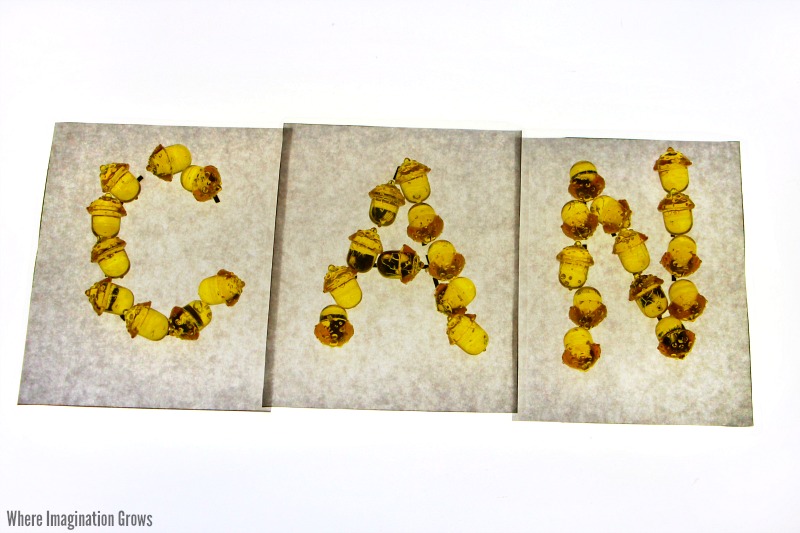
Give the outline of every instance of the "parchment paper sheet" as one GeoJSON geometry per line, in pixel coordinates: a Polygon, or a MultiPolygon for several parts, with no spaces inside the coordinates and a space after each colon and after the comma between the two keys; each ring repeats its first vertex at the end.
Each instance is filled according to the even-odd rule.
{"type": "MultiPolygon", "coordinates": [[[[265,405],[300,407],[449,411],[512,412],[516,406],[516,294],[520,132],[436,130],[340,126],[286,125],[284,138],[264,398],[265,405]],[[446,222],[441,239],[449,240],[467,260],[463,275],[475,281],[477,296],[468,309],[491,336],[487,351],[474,357],[447,343],[445,316],[435,310],[432,278],[424,270],[409,285],[382,277],[375,269],[357,277],[364,296],[360,304],[347,312],[356,332],[348,344],[339,348],[324,347],[313,334],[321,309],[335,302],[321,290],[328,265],[344,265],[351,233],[374,226],[368,216],[371,188],[389,181],[406,156],[430,166],[431,196],[427,201],[446,222]]],[[[408,243],[424,257],[425,248],[406,237],[408,202],[390,227],[379,228],[384,250],[396,250],[408,243]]]]}
{"type": "Polygon", "coordinates": [[[281,140],[281,130],[82,124],[56,124],[46,187],[32,295],[19,403],[129,407],[242,410],[261,410],[273,234],[281,140]],[[240,276],[247,284],[236,306],[212,305],[213,317],[196,342],[169,337],[155,343],[140,337],[131,339],[121,318],[111,314],[96,315],[83,292],[105,275],[89,259],[94,240],[86,207],[100,195],[99,166],[111,162],[128,162],[134,175],[144,175],[140,198],[125,205],[128,215],[122,219],[120,237],[128,243],[126,249],[131,261],[131,271],[116,283],[132,289],[137,303],[152,300],[152,306],[168,316],[173,306],[182,306],[196,299],[199,282],[224,267],[240,276]],[[221,203],[198,202],[181,186],[179,174],[168,184],[145,170],[149,156],[157,145],[184,144],[192,151],[193,164],[217,166],[222,176],[221,203]]]}
{"type": "Polygon", "coordinates": [[[523,139],[520,257],[519,411],[515,419],[549,421],[752,426],[752,410],[740,163],[738,143],[596,139],[523,139]],[[665,294],[672,280],[659,262],[670,240],[656,206],[665,195],[653,163],[670,145],[691,159],[688,193],[695,204],[694,225],[689,234],[697,243],[702,265],[690,278],[709,302],[704,314],[695,321],[684,324],[698,336],[692,352],[683,361],[666,358],[658,352],[655,331],[656,319],[647,319],[627,297],[632,276],[623,269],[617,257],[611,254],[614,239],[599,228],[587,243],[595,261],[586,284],[600,290],[609,316],[591,331],[594,341],[602,346],[601,359],[585,374],[562,364],[563,336],[574,325],[567,317],[573,294],[558,283],[557,253],[573,242],[561,232],[560,209],[571,197],[567,191],[570,165],[581,160],[592,161],[606,181],[605,195],[628,200],[633,211],[631,227],[647,235],[651,264],[645,272],[663,278],[665,294]]]}

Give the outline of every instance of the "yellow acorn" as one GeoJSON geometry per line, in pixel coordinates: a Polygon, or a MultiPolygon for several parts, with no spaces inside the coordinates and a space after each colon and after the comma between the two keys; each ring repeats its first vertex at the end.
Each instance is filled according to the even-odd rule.
{"type": "Polygon", "coordinates": [[[608,234],[617,234],[621,229],[629,227],[632,212],[626,200],[617,200],[609,196],[603,195],[593,199],[591,206],[591,212],[598,217],[598,221],[603,227],[604,232],[608,234]]]}
{"type": "Polygon", "coordinates": [[[192,192],[196,200],[201,202],[213,199],[217,202],[219,201],[218,194],[222,190],[221,176],[217,168],[213,166],[207,166],[203,167],[192,165],[181,172],[181,185],[188,191],[192,192]]]}
{"type": "Polygon", "coordinates": [[[437,285],[434,291],[434,295],[438,311],[446,314],[450,314],[459,309],[464,309],[472,302],[476,295],[476,289],[474,283],[469,279],[465,277],[456,277],[448,283],[441,283],[437,285]]]}
{"type": "Polygon", "coordinates": [[[169,333],[169,321],[165,315],[151,308],[151,302],[145,302],[134,306],[124,312],[122,316],[125,320],[127,329],[132,338],[134,338],[139,335],[150,340],[157,341],[162,339],[169,333]]]}
{"type": "Polygon", "coordinates": [[[100,315],[104,312],[109,312],[116,315],[122,315],[124,311],[130,308],[134,305],[134,295],[130,290],[122,286],[114,284],[109,277],[95,283],[85,293],[95,312],[100,315]]]}
{"type": "Polygon", "coordinates": [[[462,254],[458,253],[455,248],[449,241],[442,240],[438,240],[430,245],[427,255],[429,263],[428,268],[430,275],[438,280],[443,281],[452,279],[458,276],[465,266],[465,259],[462,254]]]}
{"type": "Polygon", "coordinates": [[[596,363],[599,358],[601,353],[601,349],[599,344],[595,344],[590,333],[586,328],[580,327],[576,327],[567,331],[564,337],[564,351],[562,354],[562,362],[566,365],[572,368],[586,372],[596,363]]]}
{"type": "Polygon", "coordinates": [[[404,196],[398,188],[390,183],[376,186],[369,194],[371,201],[369,211],[369,219],[379,227],[391,225],[394,221],[398,212],[399,208],[405,204],[404,196]]]}
{"type": "Polygon", "coordinates": [[[429,196],[431,192],[427,174],[431,169],[417,161],[405,158],[404,162],[397,169],[394,180],[400,186],[405,197],[409,202],[414,203],[424,202],[429,196]]]}
{"type": "Polygon", "coordinates": [[[405,244],[401,250],[385,251],[378,258],[376,265],[378,271],[383,277],[391,279],[400,279],[405,284],[413,280],[416,276],[423,268],[423,264],[418,255],[413,249],[405,244]]]}
{"type": "Polygon", "coordinates": [[[238,301],[246,283],[233,273],[221,268],[215,276],[208,277],[201,281],[198,290],[198,294],[201,300],[207,304],[212,305],[216,305],[224,303],[228,306],[234,306],[238,301]]]}
{"type": "Polygon", "coordinates": [[[413,240],[424,245],[429,243],[440,236],[444,227],[444,222],[436,213],[430,205],[423,203],[413,205],[409,210],[408,215],[409,223],[407,229],[408,236],[413,240]]]}
{"type": "Polygon", "coordinates": [[[139,181],[129,170],[130,165],[123,163],[110,163],[100,167],[100,176],[101,188],[104,193],[109,193],[113,195],[122,202],[127,202],[135,200],[139,195],[141,188],[139,181]]]}
{"type": "Polygon", "coordinates": [[[343,308],[348,309],[352,308],[359,304],[362,298],[362,292],[358,283],[356,271],[347,266],[342,266],[338,267],[330,265],[324,279],[323,288],[323,292],[330,293],[338,305],[343,308]]]}
{"type": "Polygon", "coordinates": [[[200,331],[212,321],[212,311],[209,305],[201,300],[195,300],[182,307],[177,306],[173,308],[169,318],[170,328],[169,334],[178,338],[185,340],[195,340],[199,338],[200,331]]]}
{"type": "Polygon", "coordinates": [[[607,307],[603,304],[601,294],[595,289],[591,287],[582,287],[575,292],[573,296],[573,305],[569,311],[569,317],[575,324],[584,328],[589,329],[600,323],[607,315],[607,307]]]}
{"type": "Polygon", "coordinates": [[[346,261],[348,266],[354,270],[361,273],[367,272],[372,268],[383,249],[380,237],[375,228],[367,230],[359,230],[348,238],[351,242],[346,261]]]}
{"type": "Polygon", "coordinates": [[[670,302],[669,309],[670,315],[680,320],[684,320],[693,321],[702,314],[706,306],[707,302],[706,298],[700,295],[696,287],[690,280],[684,279],[675,282],[670,286],[669,291],[670,302]]]}
{"type": "Polygon", "coordinates": [[[613,253],[618,257],[624,269],[633,274],[638,274],[644,271],[650,265],[650,257],[645,243],[647,236],[634,230],[628,229],[623,229],[617,235],[613,249],[613,253]]]}
{"type": "Polygon", "coordinates": [[[91,215],[91,226],[93,234],[99,237],[113,237],[117,236],[120,230],[120,219],[127,214],[121,201],[111,194],[105,194],[91,203],[86,209],[91,215]]]}
{"type": "Polygon", "coordinates": [[[447,332],[448,339],[451,345],[455,344],[469,355],[478,355],[487,349],[489,338],[487,332],[475,321],[476,315],[459,314],[455,314],[448,317],[447,332]]]}
{"type": "Polygon", "coordinates": [[[575,198],[582,201],[588,201],[594,199],[603,191],[605,184],[604,179],[598,174],[595,165],[587,161],[579,161],[572,165],[570,172],[570,184],[568,188],[569,193],[575,198]]]}
{"type": "Polygon", "coordinates": [[[338,347],[343,345],[348,342],[354,333],[354,329],[352,325],[348,320],[347,311],[343,308],[336,305],[329,305],[322,310],[319,318],[319,322],[315,327],[314,333],[318,340],[323,344],[332,347],[338,347]]]}
{"type": "Polygon", "coordinates": [[[656,335],[659,341],[658,350],[664,355],[671,358],[681,359],[685,358],[691,350],[695,341],[695,334],[689,330],[686,329],[680,320],[672,316],[667,316],[659,320],[655,329],[656,335]]]}
{"type": "Polygon", "coordinates": [[[681,235],[690,231],[693,224],[692,210],[695,206],[687,194],[681,193],[669,194],[659,203],[658,210],[662,213],[666,230],[672,235],[681,235]]]}
{"type": "Polygon", "coordinates": [[[588,239],[594,232],[598,224],[598,216],[590,212],[586,204],[582,201],[577,200],[573,200],[568,202],[562,207],[561,216],[563,223],[560,227],[566,236],[574,240],[581,240],[588,239]]]}
{"type": "Polygon", "coordinates": [[[671,240],[668,246],[667,252],[662,256],[661,263],[668,272],[677,277],[682,277],[687,276],[697,271],[703,261],[697,256],[697,244],[692,238],[686,235],[678,235],[671,240]]]}
{"type": "Polygon", "coordinates": [[[191,165],[192,159],[191,153],[185,145],[178,144],[165,147],[159,144],[150,156],[146,169],[158,177],[166,181],[171,181],[174,174],[177,174],[182,172],[191,165]]]}
{"type": "Polygon", "coordinates": [[[98,264],[105,275],[111,278],[122,278],[130,270],[130,262],[125,249],[126,242],[117,237],[112,237],[108,238],[100,238],[91,250],[91,262],[98,264]]]}
{"type": "Polygon", "coordinates": [[[663,280],[653,275],[642,275],[634,278],[629,291],[629,301],[635,301],[642,313],[649,318],[654,318],[660,316],[667,310],[668,302],[661,285],[663,284],[663,280]]]}
{"type": "Polygon", "coordinates": [[[686,189],[689,183],[689,175],[688,168],[692,163],[686,156],[670,147],[657,159],[652,170],[658,171],[662,186],[666,192],[680,192],[686,189]]]}
{"type": "Polygon", "coordinates": [[[559,281],[562,285],[570,290],[582,287],[587,282],[589,268],[594,264],[591,254],[584,248],[580,244],[576,243],[561,250],[556,258],[559,262],[559,281]]]}

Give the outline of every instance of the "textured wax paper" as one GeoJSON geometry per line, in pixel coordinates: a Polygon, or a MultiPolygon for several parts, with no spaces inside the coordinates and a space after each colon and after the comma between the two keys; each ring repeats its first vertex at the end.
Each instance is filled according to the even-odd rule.
{"type": "Polygon", "coordinates": [[[523,139],[520,247],[519,404],[516,419],[578,422],[720,425],[741,426],[752,425],[752,411],[739,145],[735,142],[698,142],[597,139],[523,139]],[[603,193],[618,199],[627,199],[633,212],[631,228],[649,236],[646,242],[651,261],[645,272],[662,278],[666,295],[672,278],[659,262],[671,238],[664,227],[658,204],[665,195],[653,163],[670,145],[687,156],[693,163],[689,168],[690,182],[686,192],[695,204],[694,225],[688,235],[696,241],[702,264],[697,272],[688,277],[708,300],[706,311],[694,322],[683,322],[697,336],[694,348],[684,360],[669,359],[658,352],[655,331],[657,320],[645,317],[627,295],[632,278],[612,253],[613,237],[604,233],[601,225],[587,243],[594,260],[586,284],[600,291],[609,313],[606,319],[590,331],[595,343],[601,344],[602,353],[598,362],[586,374],[562,364],[563,336],[574,325],[567,317],[574,293],[559,285],[557,253],[574,242],[561,232],[560,209],[572,198],[568,192],[570,165],[583,159],[594,163],[607,184],[603,193]]]}
{"type": "MultiPolygon", "coordinates": [[[[516,398],[516,294],[520,132],[437,130],[341,126],[286,125],[285,130],[278,207],[264,402],[275,406],[407,410],[513,412],[516,398]],[[486,351],[475,357],[448,343],[446,332],[447,318],[435,309],[432,277],[424,270],[406,285],[395,279],[385,279],[374,269],[357,277],[364,295],[361,303],[347,312],[356,332],[349,343],[337,349],[322,345],[313,334],[321,310],[335,301],[321,290],[328,265],[344,266],[351,233],[374,226],[368,215],[372,187],[389,181],[406,156],[428,166],[432,193],[427,201],[445,221],[441,239],[450,241],[467,261],[462,274],[476,284],[477,296],[467,308],[491,337],[486,351]]],[[[407,243],[424,257],[426,248],[406,237],[409,203],[405,203],[392,225],[378,229],[385,250],[398,250],[407,243]]]]}
{"type": "Polygon", "coordinates": [[[56,124],[46,186],[30,309],[27,341],[19,399],[20,404],[37,404],[196,409],[261,410],[272,247],[281,140],[281,130],[82,124],[56,124]],[[112,162],[130,163],[132,174],[144,176],[140,198],[126,204],[119,237],[126,241],[131,264],[130,272],[115,282],[132,290],[137,303],[152,301],[152,307],[169,316],[171,309],[197,299],[199,282],[223,268],[240,276],[247,284],[236,306],[212,305],[213,319],[194,342],[168,336],[157,343],[138,336],[132,340],[119,316],[108,313],[97,316],[83,292],[105,276],[97,265],[90,262],[90,252],[95,241],[86,207],[102,194],[99,178],[99,165],[112,162]],[[194,165],[215,165],[222,175],[221,203],[199,202],[181,186],[179,174],[167,183],[145,170],[150,155],[157,145],[184,144],[191,150],[194,165]]]}

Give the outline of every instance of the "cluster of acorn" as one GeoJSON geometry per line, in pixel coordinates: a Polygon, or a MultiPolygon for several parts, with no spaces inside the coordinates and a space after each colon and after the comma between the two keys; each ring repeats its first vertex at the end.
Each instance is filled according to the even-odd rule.
{"type": "Polygon", "coordinates": [[[424,263],[417,252],[406,244],[399,250],[384,251],[377,229],[359,230],[348,238],[351,242],[346,258],[346,265],[329,267],[323,283],[323,292],[330,293],[336,303],[323,308],[314,331],[315,335],[322,344],[333,347],[341,346],[348,342],[355,332],[346,312],[360,303],[362,295],[356,274],[369,272],[374,266],[384,278],[399,279],[403,284],[410,283],[423,268],[432,276],[435,288],[434,295],[437,309],[448,317],[447,334],[450,344],[455,344],[469,354],[476,355],[484,351],[488,344],[488,335],[476,321],[476,315],[466,313],[466,307],[476,296],[476,286],[467,277],[458,277],[465,265],[465,259],[450,242],[438,239],[444,229],[444,223],[431,206],[425,203],[431,192],[427,173],[432,169],[407,157],[397,169],[393,179],[377,186],[370,193],[369,219],[379,228],[394,223],[399,210],[407,201],[413,204],[408,213],[407,235],[415,242],[429,246],[427,256],[428,264],[424,263]]]}
{"type": "Polygon", "coordinates": [[[673,282],[668,291],[670,303],[668,309],[670,316],[662,319],[656,330],[660,341],[659,350],[666,355],[681,358],[685,356],[691,346],[680,356],[684,339],[695,336],[690,332],[682,333],[685,329],[681,321],[693,321],[703,313],[707,303],[706,298],[700,294],[692,281],[684,278],[696,272],[702,262],[697,254],[697,243],[687,235],[693,225],[692,209],[696,206],[685,192],[689,184],[689,173],[688,168],[692,163],[685,155],[670,147],[655,162],[653,170],[657,171],[663,188],[668,193],[657,206],[663,216],[665,227],[672,237],[667,250],[661,258],[661,264],[671,275],[673,282]]]}
{"type": "Polygon", "coordinates": [[[573,296],[573,304],[569,311],[569,317],[576,326],[568,331],[564,338],[565,349],[562,355],[563,363],[578,370],[586,371],[593,366],[600,357],[601,349],[593,340],[589,330],[599,324],[607,316],[607,307],[603,304],[601,293],[593,287],[584,287],[588,277],[588,269],[595,263],[586,245],[581,242],[592,236],[598,225],[602,225],[604,232],[612,235],[627,234],[632,212],[626,200],[617,200],[609,196],[600,194],[605,187],[605,181],[597,172],[596,167],[588,161],[579,161],[571,167],[568,191],[574,199],[566,203],[561,210],[562,224],[561,228],[564,234],[575,241],[573,245],[567,246],[558,254],[560,283],[569,290],[577,289],[573,296]]]}
{"type": "MultiPolygon", "coordinates": [[[[198,287],[199,298],[182,307],[174,307],[169,318],[151,307],[151,301],[134,304],[134,295],[130,289],[112,282],[112,279],[125,277],[130,268],[130,261],[125,250],[126,243],[118,237],[122,217],[127,215],[123,204],[137,199],[141,189],[142,176],[136,177],[130,172],[130,165],[125,163],[109,163],[100,167],[100,181],[103,195],[88,206],[87,210],[91,215],[91,229],[97,240],[91,252],[91,261],[97,263],[106,277],[91,286],[85,293],[97,315],[106,312],[121,316],[132,338],[138,335],[151,340],[160,340],[168,335],[189,340],[197,339],[201,330],[211,321],[212,313],[209,306],[224,303],[231,307],[238,301],[245,283],[234,274],[225,270],[203,280],[198,287]]],[[[171,181],[173,174],[181,173],[181,183],[199,202],[213,199],[218,202],[217,194],[221,189],[221,180],[216,167],[192,166],[189,149],[182,145],[164,146],[159,145],[150,156],[147,170],[166,181],[171,181]]]]}
{"type": "MultiPolygon", "coordinates": [[[[605,318],[606,310],[599,292],[592,287],[583,287],[587,279],[589,267],[594,264],[592,257],[580,240],[588,239],[600,223],[605,232],[615,237],[613,252],[619,259],[624,269],[634,276],[629,289],[629,300],[634,301],[645,316],[659,319],[655,328],[659,352],[668,357],[682,359],[692,350],[695,334],[684,327],[682,320],[694,320],[703,312],[706,302],[689,280],[677,281],[669,288],[670,304],[662,288],[663,280],[654,275],[644,274],[651,261],[645,242],[648,236],[629,228],[632,211],[627,202],[600,195],[606,184],[593,164],[582,160],[571,167],[569,191],[576,198],[562,208],[562,231],[577,242],[558,253],[560,283],[570,290],[577,289],[569,315],[577,327],[570,329],[564,337],[563,362],[570,367],[585,371],[592,367],[600,355],[600,346],[594,343],[589,330],[605,318]],[[591,208],[585,204],[591,200],[591,208]]],[[[659,206],[667,231],[674,236],[661,262],[674,278],[688,275],[698,269],[701,260],[696,256],[696,243],[684,234],[691,230],[693,204],[687,195],[681,193],[688,185],[688,158],[670,148],[657,161],[655,167],[668,194],[659,206]]]]}

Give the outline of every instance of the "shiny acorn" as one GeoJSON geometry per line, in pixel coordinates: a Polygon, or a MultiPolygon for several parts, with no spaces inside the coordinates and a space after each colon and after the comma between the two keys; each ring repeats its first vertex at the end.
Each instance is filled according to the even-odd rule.
{"type": "Polygon", "coordinates": [[[562,354],[562,362],[571,368],[582,371],[588,371],[597,361],[601,354],[601,348],[599,344],[594,343],[591,334],[586,328],[580,327],[576,327],[567,331],[564,337],[564,351],[562,354]]]}
{"type": "Polygon", "coordinates": [[[409,210],[408,215],[409,223],[407,229],[407,235],[413,240],[424,245],[429,243],[439,237],[443,231],[444,227],[444,222],[436,213],[430,205],[423,203],[413,205],[409,210]]]}
{"type": "Polygon", "coordinates": [[[198,294],[201,300],[207,304],[212,305],[216,305],[224,303],[229,307],[235,305],[238,301],[246,283],[233,273],[221,268],[215,276],[208,277],[202,280],[198,288],[198,294]]]}
{"type": "Polygon", "coordinates": [[[418,203],[423,202],[429,197],[431,190],[427,174],[431,169],[423,164],[405,157],[404,161],[397,169],[394,180],[400,186],[404,196],[410,203],[418,203]]]}
{"type": "Polygon", "coordinates": [[[466,262],[464,256],[456,251],[455,247],[448,241],[442,240],[438,240],[430,245],[427,256],[429,262],[428,266],[428,270],[431,276],[440,281],[444,281],[452,279],[458,276],[463,269],[466,262]]]}
{"type": "Polygon", "coordinates": [[[319,322],[315,327],[314,332],[316,337],[322,344],[332,347],[338,347],[343,345],[348,342],[354,333],[354,329],[352,325],[348,320],[347,311],[343,308],[336,305],[329,305],[322,310],[319,318],[319,322]]]}
{"type": "Polygon", "coordinates": [[[451,345],[455,344],[465,352],[471,355],[478,355],[487,349],[489,338],[487,333],[476,321],[476,315],[464,314],[455,314],[448,317],[447,332],[448,340],[451,345]]]}
{"type": "Polygon", "coordinates": [[[107,193],[102,196],[91,203],[86,209],[91,215],[91,228],[94,235],[98,237],[113,237],[117,236],[120,230],[121,217],[126,216],[126,211],[121,201],[111,194],[107,193]]]}
{"type": "Polygon", "coordinates": [[[115,284],[108,277],[94,284],[84,292],[95,311],[99,316],[104,312],[109,312],[116,315],[122,315],[124,311],[130,308],[134,305],[134,295],[130,290],[122,286],[115,284]]]}
{"type": "Polygon", "coordinates": [[[597,172],[595,165],[587,161],[579,161],[572,165],[569,172],[570,178],[570,182],[568,190],[571,195],[578,200],[584,201],[588,201],[593,199],[600,195],[605,186],[605,181],[597,172]]]}
{"type": "Polygon", "coordinates": [[[628,229],[623,229],[617,234],[613,248],[613,254],[617,255],[624,269],[633,274],[638,274],[644,271],[650,265],[650,257],[645,243],[647,236],[634,230],[628,229]]]}
{"type": "Polygon", "coordinates": [[[104,193],[109,193],[113,195],[122,202],[129,202],[135,200],[139,195],[141,188],[139,181],[129,170],[130,165],[125,163],[109,163],[100,167],[100,178],[101,188],[104,193]]]}
{"type": "Polygon", "coordinates": [[[629,301],[635,301],[638,307],[645,316],[649,318],[653,318],[661,316],[667,309],[669,303],[662,288],[663,280],[653,275],[641,275],[634,278],[629,289],[629,301]]]}
{"type": "Polygon", "coordinates": [[[681,235],[690,231],[693,225],[692,209],[696,206],[689,197],[689,196],[683,193],[677,193],[673,194],[669,194],[658,204],[658,210],[662,213],[665,227],[668,232],[672,235],[681,235]]]}
{"type": "Polygon", "coordinates": [[[622,229],[629,227],[631,218],[632,212],[626,200],[624,199],[617,200],[609,196],[603,195],[593,199],[590,211],[597,216],[599,224],[601,224],[605,233],[610,234],[616,234],[622,229]]]}
{"type": "Polygon", "coordinates": [[[675,150],[671,147],[668,147],[667,151],[658,158],[655,163],[653,169],[658,172],[662,186],[666,192],[681,192],[687,188],[689,183],[689,173],[688,168],[692,163],[685,155],[675,150]]]}
{"type": "Polygon", "coordinates": [[[692,238],[686,235],[678,235],[671,240],[668,246],[667,252],[662,256],[661,261],[662,266],[675,277],[684,277],[696,272],[699,268],[702,262],[697,253],[697,244],[692,238]]]}
{"type": "Polygon", "coordinates": [[[693,321],[702,315],[707,303],[706,298],[699,293],[694,283],[687,279],[683,279],[675,282],[670,286],[669,291],[670,304],[668,308],[670,315],[680,320],[684,320],[693,321]]]}
{"type": "Polygon", "coordinates": [[[384,251],[378,258],[376,265],[378,271],[383,277],[391,279],[400,279],[402,283],[406,284],[413,280],[416,276],[424,267],[424,266],[417,253],[406,244],[400,251],[384,251]]]}
{"type": "Polygon", "coordinates": [[[695,341],[695,334],[684,326],[680,320],[672,316],[666,316],[657,323],[655,330],[658,341],[659,339],[658,349],[663,355],[671,358],[684,359],[692,349],[695,341]]]}
{"type": "Polygon", "coordinates": [[[576,244],[563,248],[556,258],[559,262],[559,281],[563,287],[573,290],[581,287],[587,282],[589,268],[594,264],[591,254],[584,248],[580,244],[576,244]]]}
{"type": "Polygon", "coordinates": [[[434,291],[434,296],[438,311],[447,314],[451,314],[460,309],[465,309],[474,299],[476,295],[476,288],[473,282],[469,279],[465,277],[456,277],[448,283],[441,283],[437,285],[434,291]]]}
{"type": "Polygon", "coordinates": [[[362,298],[362,292],[357,280],[357,272],[348,266],[339,266],[329,265],[328,270],[324,278],[323,285],[323,292],[330,293],[338,305],[343,308],[348,309],[352,308],[359,304],[362,298]]]}
{"type": "Polygon", "coordinates": [[[383,249],[380,237],[375,228],[367,230],[359,230],[348,238],[351,242],[346,259],[347,266],[360,273],[367,273],[374,265],[378,256],[382,253],[383,249]]]}
{"type": "Polygon", "coordinates": [[[590,211],[586,204],[582,201],[576,200],[568,201],[562,208],[561,213],[562,222],[561,229],[566,236],[574,240],[584,240],[589,238],[594,232],[598,225],[598,216],[590,211]]]}
{"type": "Polygon", "coordinates": [[[405,198],[401,191],[393,184],[389,183],[379,185],[370,191],[369,195],[371,199],[369,210],[369,219],[379,227],[391,225],[394,221],[398,212],[399,208],[405,204],[405,198]]]}
{"type": "Polygon", "coordinates": [[[169,318],[170,328],[169,334],[183,340],[195,340],[199,338],[200,331],[210,323],[212,319],[212,311],[209,305],[201,300],[195,300],[182,307],[175,306],[172,310],[169,318]]]}
{"type": "Polygon", "coordinates": [[[150,156],[146,169],[158,177],[166,181],[171,181],[174,174],[181,173],[191,165],[192,159],[191,153],[185,145],[178,144],[165,147],[159,144],[150,156]]]}
{"type": "Polygon", "coordinates": [[[219,201],[218,194],[222,189],[221,176],[217,168],[211,165],[203,167],[192,165],[181,172],[181,184],[186,190],[191,192],[197,201],[204,202],[212,199],[219,201]]]}
{"type": "Polygon", "coordinates": [[[127,254],[125,251],[126,242],[117,237],[112,237],[108,238],[100,238],[91,250],[91,262],[98,264],[104,274],[110,278],[122,278],[127,274],[130,268],[130,262],[127,254]]]}
{"type": "Polygon", "coordinates": [[[602,301],[602,297],[599,291],[591,287],[583,287],[574,292],[573,298],[573,304],[570,308],[569,313],[569,319],[578,326],[589,329],[599,324],[607,315],[607,309],[602,301]]]}
{"type": "Polygon", "coordinates": [[[124,311],[122,316],[125,320],[127,329],[132,338],[140,336],[150,340],[157,341],[163,339],[170,331],[169,321],[165,315],[151,308],[151,302],[145,302],[136,305],[124,311]]]}

